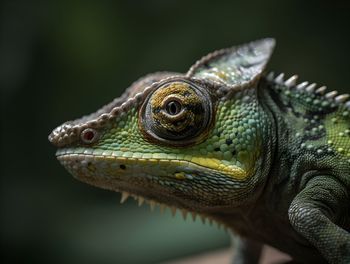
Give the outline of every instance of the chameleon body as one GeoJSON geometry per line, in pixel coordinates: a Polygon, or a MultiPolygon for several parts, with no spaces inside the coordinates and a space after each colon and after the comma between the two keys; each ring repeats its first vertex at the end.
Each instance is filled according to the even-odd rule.
{"type": "Polygon", "coordinates": [[[296,75],[286,80],[283,75],[265,74],[265,67],[272,53],[275,43],[273,39],[264,39],[243,45],[213,52],[196,62],[186,74],[167,72],[160,72],[146,76],[130,86],[123,95],[93,114],[65,123],[54,130],[48,138],[58,149],[57,158],[70,173],[79,180],[103,188],[122,192],[123,201],[130,195],[137,199],[141,205],[146,198],[152,207],[156,204],[165,205],[191,212],[194,217],[198,214],[222,224],[232,231],[235,251],[233,263],[258,263],[262,244],[268,244],[292,256],[295,262],[310,263],[350,263],[350,231],[349,202],[350,180],[350,104],[348,95],[338,95],[314,84],[298,83],[296,75]]]}

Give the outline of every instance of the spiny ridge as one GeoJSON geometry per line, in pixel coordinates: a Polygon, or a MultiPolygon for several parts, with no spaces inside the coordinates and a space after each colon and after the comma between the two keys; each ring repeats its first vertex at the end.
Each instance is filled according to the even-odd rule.
{"type": "Polygon", "coordinates": [[[181,208],[177,208],[174,206],[169,206],[165,204],[156,202],[157,201],[146,199],[141,196],[132,194],[128,192],[122,190],[121,194],[121,198],[120,203],[124,203],[129,197],[133,197],[138,203],[138,206],[140,206],[146,202],[150,207],[150,211],[154,211],[157,206],[159,207],[161,213],[163,213],[167,207],[168,208],[169,208],[172,214],[172,216],[175,216],[178,209],[181,211],[181,214],[184,220],[187,220],[187,216],[189,212],[192,216],[192,220],[195,221],[197,217],[197,215],[199,215],[202,222],[204,224],[208,221],[211,226],[214,223],[216,223],[219,229],[222,227],[227,231],[227,227],[222,223],[208,216],[202,214],[198,214],[195,212],[186,210],[186,209],[181,208]]]}
{"type": "Polygon", "coordinates": [[[296,82],[299,76],[295,75],[294,75],[289,78],[285,81],[285,74],[281,73],[275,77],[275,73],[271,72],[266,76],[267,80],[272,81],[278,84],[283,85],[284,85],[289,88],[295,88],[300,91],[304,91],[311,94],[316,94],[324,96],[326,99],[330,100],[339,105],[343,104],[347,108],[350,110],[350,95],[348,94],[344,94],[340,95],[339,96],[337,91],[331,91],[327,93],[325,93],[327,88],[325,87],[327,86],[322,86],[318,88],[316,83],[314,83],[308,84],[310,83],[306,81],[298,84],[296,82]]]}
{"type": "Polygon", "coordinates": [[[285,86],[286,85],[289,87],[295,86],[296,84],[296,80],[297,82],[298,76],[296,75],[291,76],[289,79],[288,78],[285,82],[285,86]]]}

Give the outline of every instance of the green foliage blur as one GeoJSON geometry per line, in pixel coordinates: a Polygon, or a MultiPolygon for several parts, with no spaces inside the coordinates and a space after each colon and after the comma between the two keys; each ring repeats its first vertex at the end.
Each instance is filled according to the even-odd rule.
{"type": "Polygon", "coordinates": [[[124,205],[119,204],[120,195],[88,186],[73,179],[55,159],[55,148],[49,144],[47,137],[51,130],[63,122],[94,111],[120,94],[133,81],[145,74],[160,70],[184,72],[200,57],[213,50],[265,37],[276,37],[278,46],[268,68],[279,72],[284,71],[287,75],[298,74],[302,80],[309,80],[342,92],[349,92],[349,69],[350,25],[348,1],[277,1],[267,0],[245,1],[177,1],[173,0],[131,1],[42,1],[8,0],[1,3],[0,27],[1,155],[1,263],[157,263],[210,250],[229,246],[229,237],[225,232],[193,220],[182,221],[180,216],[172,218],[169,211],[163,216],[157,211],[153,214],[146,206],[139,208],[131,199],[124,205]]]}

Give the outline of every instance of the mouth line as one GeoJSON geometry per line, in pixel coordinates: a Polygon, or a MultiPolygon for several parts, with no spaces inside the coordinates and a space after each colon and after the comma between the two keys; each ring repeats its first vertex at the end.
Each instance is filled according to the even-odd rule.
{"type": "Polygon", "coordinates": [[[69,160],[70,158],[74,159],[79,158],[77,159],[85,158],[87,162],[92,159],[93,161],[100,160],[106,162],[116,162],[123,165],[135,165],[142,164],[152,166],[177,166],[181,168],[181,171],[174,173],[173,177],[180,180],[183,179],[191,179],[198,172],[204,171],[211,172],[222,173],[227,175],[234,180],[242,181],[247,180],[247,172],[243,169],[237,166],[224,164],[223,162],[218,159],[192,156],[185,158],[179,158],[174,154],[166,155],[168,154],[150,153],[143,154],[135,152],[128,152],[105,150],[105,151],[89,149],[82,150],[80,151],[76,149],[58,149],[55,156],[60,160],[61,159],[69,160]]]}

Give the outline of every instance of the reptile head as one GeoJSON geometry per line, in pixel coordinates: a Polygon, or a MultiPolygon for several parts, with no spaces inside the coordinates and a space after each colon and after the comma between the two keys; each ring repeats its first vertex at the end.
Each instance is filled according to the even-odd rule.
{"type": "Polygon", "coordinates": [[[265,128],[260,121],[262,113],[256,99],[257,94],[256,86],[275,43],[270,38],[240,46],[215,52],[204,57],[191,67],[186,75],[171,73],[158,73],[148,76],[133,84],[122,96],[95,113],[77,120],[63,124],[54,130],[49,137],[50,141],[58,147],[57,158],[70,173],[80,180],[100,187],[124,192],[124,199],[127,193],[139,197],[192,211],[204,213],[219,207],[230,206],[247,201],[247,192],[254,192],[256,183],[259,179],[256,169],[262,161],[262,134],[265,128]]]}

